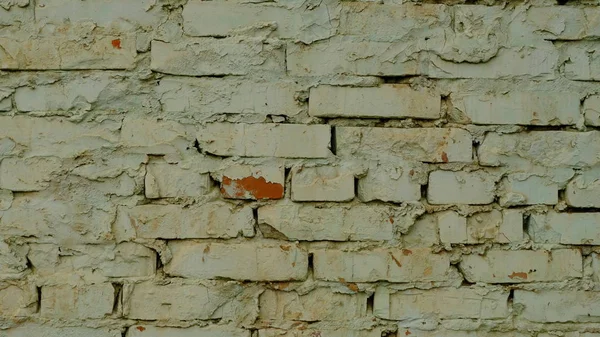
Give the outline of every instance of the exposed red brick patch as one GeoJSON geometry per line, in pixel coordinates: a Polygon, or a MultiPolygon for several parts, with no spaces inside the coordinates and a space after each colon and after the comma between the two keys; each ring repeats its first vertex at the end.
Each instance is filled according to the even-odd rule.
{"type": "Polygon", "coordinates": [[[221,185],[221,192],[226,198],[241,199],[246,199],[250,198],[255,199],[281,199],[284,195],[284,185],[277,183],[269,182],[268,183],[264,177],[258,177],[258,178],[251,176],[240,179],[234,179],[224,176],[221,185]]]}
{"type": "Polygon", "coordinates": [[[407,249],[403,249],[402,252],[403,255],[406,256],[411,255],[413,253],[412,250],[407,249]]]}
{"type": "Polygon", "coordinates": [[[392,259],[398,267],[402,267],[402,264],[401,263],[394,255],[390,253],[390,255],[392,259]]]}
{"type": "Polygon", "coordinates": [[[526,280],[528,278],[528,274],[524,272],[514,272],[511,274],[507,276],[511,279],[515,279],[516,278],[526,280]]]}
{"type": "Polygon", "coordinates": [[[141,332],[145,331],[146,329],[145,327],[141,326],[137,326],[136,329],[141,332]]]}
{"type": "Polygon", "coordinates": [[[346,282],[344,278],[338,278],[339,282],[344,284],[347,288],[355,292],[358,292],[359,290],[359,288],[356,283],[346,282]]]}
{"type": "Polygon", "coordinates": [[[408,330],[406,330],[405,333],[406,336],[410,335],[412,333],[408,330]]]}
{"type": "Polygon", "coordinates": [[[121,49],[121,40],[119,39],[115,39],[111,41],[112,46],[117,49],[121,49]]]}
{"type": "Polygon", "coordinates": [[[442,152],[441,157],[441,158],[444,163],[446,163],[450,160],[448,160],[448,156],[446,152],[442,152]]]}

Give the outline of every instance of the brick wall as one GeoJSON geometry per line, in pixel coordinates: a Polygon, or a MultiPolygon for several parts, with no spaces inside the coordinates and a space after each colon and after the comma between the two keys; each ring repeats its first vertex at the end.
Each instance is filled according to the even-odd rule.
{"type": "Polygon", "coordinates": [[[310,0],[0,0],[0,337],[402,337],[600,337],[600,8],[597,3],[576,0],[561,4],[546,0],[499,2],[484,0],[416,3],[397,0],[370,1],[310,0]]]}

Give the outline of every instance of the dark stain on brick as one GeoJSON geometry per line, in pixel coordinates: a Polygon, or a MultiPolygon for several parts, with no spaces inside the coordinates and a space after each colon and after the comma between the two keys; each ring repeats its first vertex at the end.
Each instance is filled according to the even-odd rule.
{"type": "Polygon", "coordinates": [[[266,181],[265,177],[259,177],[257,178],[252,176],[239,179],[234,179],[224,176],[222,181],[221,192],[226,198],[242,199],[246,197],[247,193],[256,199],[279,199],[283,198],[284,192],[284,186],[280,184],[266,181]]]}

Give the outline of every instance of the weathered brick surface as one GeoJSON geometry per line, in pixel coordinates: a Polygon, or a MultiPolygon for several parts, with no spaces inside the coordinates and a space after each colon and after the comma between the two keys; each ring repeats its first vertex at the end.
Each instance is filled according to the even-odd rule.
{"type": "Polygon", "coordinates": [[[273,0],[0,0],[0,337],[157,337],[161,336],[240,337],[599,337],[598,292],[600,280],[600,94],[600,8],[591,1],[537,1],[397,0],[273,0]]]}

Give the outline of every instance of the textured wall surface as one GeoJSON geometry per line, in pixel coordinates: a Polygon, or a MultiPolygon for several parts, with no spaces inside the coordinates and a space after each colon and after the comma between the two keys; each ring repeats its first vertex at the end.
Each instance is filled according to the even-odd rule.
{"type": "Polygon", "coordinates": [[[559,3],[543,0],[503,3],[490,0],[432,2],[311,0],[0,0],[0,337],[553,337],[599,337],[600,325],[600,7],[585,1],[559,3]]]}

